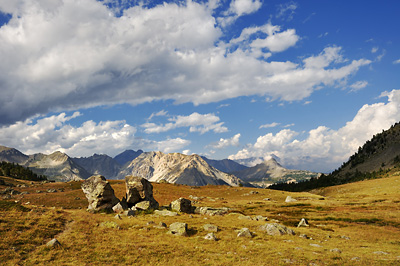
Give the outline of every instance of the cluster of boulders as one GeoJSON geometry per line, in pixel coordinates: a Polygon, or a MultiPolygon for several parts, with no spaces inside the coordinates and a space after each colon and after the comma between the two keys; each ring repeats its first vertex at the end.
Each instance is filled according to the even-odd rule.
{"type": "Polygon", "coordinates": [[[154,209],[158,209],[159,205],[153,196],[153,187],[150,182],[143,178],[132,176],[126,176],[125,180],[126,186],[126,195],[121,201],[115,196],[114,191],[110,184],[104,176],[96,175],[89,178],[82,183],[82,189],[89,203],[88,210],[91,211],[113,211],[118,213],[122,213],[130,210],[134,211],[138,209],[143,210],[154,209]]]}

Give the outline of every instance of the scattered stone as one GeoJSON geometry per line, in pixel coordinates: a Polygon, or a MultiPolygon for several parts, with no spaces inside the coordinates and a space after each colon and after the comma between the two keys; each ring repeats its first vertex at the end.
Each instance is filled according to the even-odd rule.
{"type": "Polygon", "coordinates": [[[253,220],[260,221],[268,221],[268,218],[260,215],[258,215],[254,217],[253,220]]]}
{"type": "Polygon", "coordinates": [[[292,264],[296,262],[295,260],[289,259],[282,259],[283,262],[287,264],[292,264]]]}
{"type": "Polygon", "coordinates": [[[107,221],[100,223],[100,225],[98,226],[105,228],[116,229],[120,229],[120,227],[116,222],[112,221],[107,221]]]}
{"type": "Polygon", "coordinates": [[[305,234],[301,234],[298,236],[305,239],[309,239],[309,237],[305,234]]]}
{"type": "Polygon", "coordinates": [[[373,253],[373,254],[378,255],[388,255],[389,253],[382,251],[376,251],[374,252],[373,253]]]}
{"type": "Polygon", "coordinates": [[[330,252],[338,253],[342,253],[342,251],[340,249],[336,248],[332,249],[331,248],[330,252]]]}
{"type": "Polygon", "coordinates": [[[287,203],[295,202],[298,201],[290,196],[287,196],[287,198],[285,200],[286,204],[287,203]]]}
{"type": "Polygon", "coordinates": [[[297,227],[309,227],[309,225],[307,219],[303,218],[302,218],[297,227]]]}
{"type": "Polygon", "coordinates": [[[47,189],[47,192],[50,193],[55,193],[58,191],[56,189],[50,188],[52,189],[47,189]]]}
{"type": "Polygon", "coordinates": [[[148,225],[152,225],[156,223],[153,221],[149,221],[145,224],[148,225]]]}
{"type": "Polygon", "coordinates": [[[145,179],[140,177],[130,176],[125,176],[126,188],[126,201],[129,207],[136,206],[137,203],[144,201],[148,201],[149,203],[150,209],[158,209],[160,204],[156,201],[153,196],[153,187],[149,181],[145,179]]]}
{"type": "Polygon", "coordinates": [[[243,228],[241,229],[240,229],[237,235],[237,237],[241,237],[252,238],[252,235],[249,229],[247,228],[243,228]]]}
{"type": "Polygon", "coordinates": [[[97,175],[98,176],[93,176],[89,178],[82,183],[81,187],[89,203],[88,210],[98,211],[101,210],[112,210],[112,207],[116,205],[120,201],[116,197],[113,190],[108,181],[103,176],[97,175]]]}
{"type": "Polygon", "coordinates": [[[351,260],[356,261],[362,260],[358,257],[354,257],[352,258],[351,259],[351,260]]]}
{"type": "Polygon", "coordinates": [[[164,210],[156,210],[154,211],[154,215],[163,216],[177,216],[178,214],[178,213],[166,210],[167,209],[162,209],[164,210]]]}
{"type": "Polygon", "coordinates": [[[310,246],[320,248],[322,248],[322,246],[318,244],[312,244],[314,243],[310,244],[310,246]]]}
{"type": "Polygon", "coordinates": [[[142,202],[138,202],[134,207],[140,210],[145,210],[154,209],[151,206],[151,202],[149,201],[140,201],[142,202]]]}
{"type": "Polygon", "coordinates": [[[206,231],[214,232],[218,232],[218,226],[210,224],[205,224],[204,226],[203,224],[203,229],[206,231]]]}
{"type": "Polygon", "coordinates": [[[196,207],[194,211],[195,213],[203,215],[215,216],[216,215],[223,215],[228,213],[231,209],[229,208],[224,207],[220,208],[202,207],[196,207]]]}
{"type": "Polygon", "coordinates": [[[180,198],[170,203],[171,210],[178,212],[188,213],[192,213],[193,211],[191,203],[191,201],[187,199],[183,198],[180,198]]]}
{"type": "Polygon", "coordinates": [[[153,226],[154,228],[159,229],[163,229],[167,228],[167,225],[163,222],[159,222],[157,225],[153,226]]]}
{"type": "Polygon", "coordinates": [[[252,220],[252,217],[250,216],[240,215],[239,214],[238,219],[243,220],[252,220]]]}
{"type": "Polygon", "coordinates": [[[344,235],[342,236],[341,237],[341,238],[346,240],[350,240],[350,237],[344,235]]]}
{"type": "Polygon", "coordinates": [[[130,209],[126,210],[121,214],[128,217],[136,216],[135,215],[135,211],[130,209]]]}
{"type": "Polygon", "coordinates": [[[75,200],[80,200],[82,198],[78,197],[75,197],[75,200]]]}
{"type": "Polygon", "coordinates": [[[265,198],[262,200],[266,201],[270,201],[272,199],[268,198],[265,198]]]}
{"type": "Polygon", "coordinates": [[[201,200],[205,197],[200,197],[189,195],[189,198],[196,201],[201,200]]]}
{"type": "Polygon", "coordinates": [[[212,232],[210,233],[209,233],[203,238],[206,240],[217,241],[217,239],[214,233],[212,232]]]}
{"type": "Polygon", "coordinates": [[[169,227],[169,233],[175,235],[182,236],[186,236],[188,235],[187,231],[188,229],[188,225],[186,223],[176,222],[174,223],[172,223],[169,227]]]}
{"type": "Polygon", "coordinates": [[[120,215],[118,214],[117,214],[113,217],[116,219],[121,220],[122,219],[120,215]]]}
{"type": "Polygon", "coordinates": [[[284,235],[286,234],[291,235],[295,235],[295,232],[291,229],[290,229],[283,225],[276,223],[268,223],[264,225],[259,227],[260,232],[261,231],[265,231],[268,235],[273,235],[271,236],[278,235],[284,235]]]}
{"type": "Polygon", "coordinates": [[[259,194],[259,192],[257,191],[250,191],[249,194],[252,195],[259,194]]]}
{"type": "Polygon", "coordinates": [[[20,193],[21,195],[25,195],[30,194],[29,192],[25,191],[20,193]]]}
{"type": "Polygon", "coordinates": [[[128,209],[128,207],[126,203],[122,201],[116,204],[116,205],[112,207],[112,210],[116,213],[121,213],[128,209]]]}
{"type": "Polygon", "coordinates": [[[61,243],[55,238],[53,238],[53,239],[46,243],[46,246],[50,248],[56,248],[61,246],[61,243]]]}

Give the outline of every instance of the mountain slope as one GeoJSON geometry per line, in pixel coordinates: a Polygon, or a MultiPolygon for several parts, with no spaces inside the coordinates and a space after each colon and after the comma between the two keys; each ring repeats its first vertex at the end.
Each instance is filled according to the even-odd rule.
{"type": "Polygon", "coordinates": [[[228,159],[219,160],[215,160],[209,159],[203,156],[201,156],[202,159],[206,161],[209,165],[223,172],[228,173],[239,171],[243,170],[247,168],[247,166],[242,165],[232,160],[228,159]]]}
{"type": "Polygon", "coordinates": [[[132,150],[125,150],[125,151],[117,155],[113,158],[116,162],[122,166],[123,166],[127,163],[130,162],[136,158],[144,152],[141,150],[136,151],[132,150]]]}
{"type": "Polygon", "coordinates": [[[39,154],[30,155],[28,160],[25,164],[25,166],[29,167],[32,171],[40,175],[46,175],[49,180],[62,181],[80,180],[88,178],[90,175],[85,169],[73,161],[69,156],[61,152],[57,151],[49,155],[39,153],[39,154]]]}
{"type": "Polygon", "coordinates": [[[244,181],[249,182],[254,185],[262,187],[266,187],[274,183],[279,182],[297,182],[309,179],[313,177],[317,177],[319,174],[308,171],[300,170],[293,170],[287,169],[283,167],[273,158],[272,158],[257,165],[238,172],[233,172],[234,176],[235,175],[244,181]]]}
{"type": "Polygon", "coordinates": [[[23,165],[28,159],[30,157],[22,153],[16,149],[3,146],[0,146],[0,161],[3,161],[13,163],[17,163],[21,165],[23,165]]]}
{"type": "Polygon", "coordinates": [[[117,163],[114,159],[107,155],[103,154],[99,155],[100,154],[95,154],[89,157],[72,158],[74,162],[83,167],[86,171],[92,175],[100,175],[104,176],[108,179],[112,179],[116,177],[121,169],[121,165],[117,163]]]}
{"type": "Polygon", "coordinates": [[[118,178],[123,178],[127,175],[139,176],[153,182],[158,182],[162,180],[172,183],[183,184],[195,186],[201,186],[209,184],[214,185],[225,185],[238,186],[241,184],[241,180],[234,176],[220,171],[211,166],[198,155],[186,155],[175,153],[165,154],[161,152],[147,152],[142,154],[131,162],[125,169],[120,172],[118,178]]]}

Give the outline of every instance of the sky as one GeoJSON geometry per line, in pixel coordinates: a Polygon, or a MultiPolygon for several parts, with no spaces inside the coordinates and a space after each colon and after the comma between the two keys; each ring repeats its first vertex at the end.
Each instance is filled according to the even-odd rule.
{"type": "Polygon", "coordinates": [[[398,30],[400,23],[400,2],[396,0],[334,1],[211,0],[206,1],[48,0],[0,0],[0,145],[16,148],[27,154],[62,151],[73,157],[91,156],[95,153],[114,156],[127,149],[204,155],[212,159],[240,159],[275,156],[284,167],[328,173],[337,168],[374,135],[381,132],[400,120],[400,37],[398,30]]]}

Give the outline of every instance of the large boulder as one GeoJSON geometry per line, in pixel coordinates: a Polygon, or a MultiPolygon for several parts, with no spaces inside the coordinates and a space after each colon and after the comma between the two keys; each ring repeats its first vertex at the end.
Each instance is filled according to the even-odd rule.
{"type": "Polygon", "coordinates": [[[147,180],[143,178],[134,176],[125,176],[126,188],[126,201],[129,207],[135,206],[138,203],[144,201],[150,201],[150,209],[158,209],[159,205],[157,201],[153,198],[153,187],[151,183],[147,180]]]}
{"type": "Polygon", "coordinates": [[[170,207],[171,205],[171,210],[178,212],[189,213],[193,213],[192,204],[191,206],[191,201],[187,199],[183,198],[180,198],[176,200],[172,202],[171,201],[170,207]]]}
{"type": "Polygon", "coordinates": [[[107,182],[104,176],[96,175],[89,178],[82,183],[81,187],[89,203],[88,210],[93,211],[108,210],[112,210],[112,207],[119,203],[119,199],[115,196],[113,188],[110,185],[108,181],[107,182]]]}

